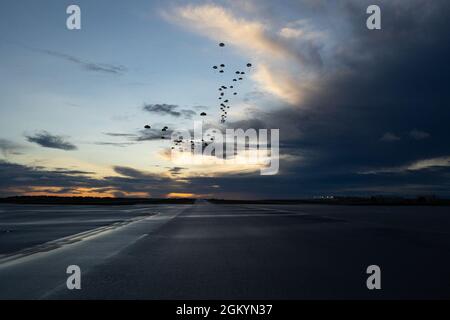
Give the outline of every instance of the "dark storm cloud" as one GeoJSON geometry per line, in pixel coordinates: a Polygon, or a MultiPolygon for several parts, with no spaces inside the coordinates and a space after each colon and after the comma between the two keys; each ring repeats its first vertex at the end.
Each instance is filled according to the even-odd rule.
{"type": "Polygon", "coordinates": [[[77,148],[75,145],[65,140],[65,137],[51,134],[46,131],[42,131],[32,135],[26,135],[26,139],[30,142],[35,143],[43,147],[49,148],[58,149],[69,151],[76,150],[77,148]]]}
{"type": "Polygon", "coordinates": [[[176,117],[183,117],[189,119],[191,119],[196,113],[195,111],[186,109],[180,109],[179,105],[161,104],[146,104],[143,108],[144,111],[161,115],[168,115],[176,117]]]}
{"type": "MultiPolygon", "coordinates": [[[[384,167],[400,167],[411,162],[442,157],[450,155],[450,128],[443,119],[450,119],[450,90],[450,65],[447,60],[450,55],[450,21],[446,15],[450,10],[450,2],[441,2],[417,1],[348,1],[340,3],[341,20],[347,21],[350,34],[343,38],[332,55],[333,68],[324,71],[313,92],[306,95],[300,107],[282,106],[278,110],[264,113],[255,111],[248,121],[257,121],[268,128],[280,128],[281,149],[280,154],[301,156],[302,160],[291,162],[280,161],[281,174],[269,178],[277,188],[276,193],[280,195],[336,193],[341,191],[351,193],[376,191],[383,193],[383,184],[403,194],[427,192],[450,195],[447,190],[449,177],[448,169],[380,173],[369,176],[360,174],[361,171],[384,167]],[[369,4],[379,4],[382,9],[382,30],[371,31],[367,29],[365,23],[367,16],[365,10],[369,4]]],[[[263,185],[250,178],[237,179],[244,185],[252,186],[257,190],[264,190],[263,185]]],[[[315,13],[320,16],[321,10],[315,13]]]]}

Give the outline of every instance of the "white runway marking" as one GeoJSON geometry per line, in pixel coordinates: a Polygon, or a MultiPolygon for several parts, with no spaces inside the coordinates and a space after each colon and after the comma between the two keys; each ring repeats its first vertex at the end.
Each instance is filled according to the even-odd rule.
{"type": "MultiPolygon", "coordinates": [[[[271,208],[261,207],[243,206],[244,208],[256,210],[261,210],[277,212],[289,213],[293,213],[293,211],[291,210],[287,210],[271,208]]],[[[299,212],[295,214],[309,214],[305,212],[303,212],[299,213],[299,212]]]]}
{"type": "Polygon", "coordinates": [[[303,216],[307,214],[301,213],[296,213],[290,212],[292,213],[277,213],[271,214],[267,213],[255,214],[216,214],[200,215],[196,215],[180,216],[177,218],[230,218],[251,217],[271,217],[292,216],[303,216]]]}

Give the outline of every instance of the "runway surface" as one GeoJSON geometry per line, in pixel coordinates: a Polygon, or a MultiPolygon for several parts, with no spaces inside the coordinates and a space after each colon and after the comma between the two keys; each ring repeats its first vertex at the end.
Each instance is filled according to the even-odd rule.
{"type": "Polygon", "coordinates": [[[111,206],[40,206],[0,205],[0,298],[5,299],[348,299],[450,298],[450,213],[448,207],[400,207],[301,205],[218,205],[200,201],[193,205],[111,206]],[[381,267],[381,290],[368,290],[366,286],[366,267],[374,264],[381,267]],[[77,264],[81,269],[81,290],[68,290],[66,286],[66,267],[77,264]]]}

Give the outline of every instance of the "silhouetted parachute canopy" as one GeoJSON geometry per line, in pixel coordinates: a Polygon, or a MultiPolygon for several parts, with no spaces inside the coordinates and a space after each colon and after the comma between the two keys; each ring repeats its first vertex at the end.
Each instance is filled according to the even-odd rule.
{"type": "Polygon", "coordinates": [[[244,72],[240,72],[241,75],[244,75],[246,73],[244,72]]]}
{"type": "Polygon", "coordinates": [[[223,96],[225,94],[223,92],[219,95],[223,96]]]}
{"type": "Polygon", "coordinates": [[[228,98],[227,100],[224,100],[225,103],[229,102],[228,98]]]}
{"type": "Polygon", "coordinates": [[[151,128],[150,125],[145,125],[144,128],[146,129],[150,129],[151,128]]]}
{"type": "Polygon", "coordinates": [[[221,47],[224,47],[226,45],[223,43],[219,43],[220,48],[221,47]]]}
{"type": "Polygon", "coordinates": [[[234,92],[233,95],[237,95],[237,92],[234,92]]]}
{"type": "Polygon", "coordinates": [[[233,79],[233,81],[237,81],[237,79],[233,79]]]}
{"type": "Polygon", "coordinates": [[[241,78],[240,76],[239,80],[243,80],[242,76],[241,78]]]}
{"type": "Polygon", "coordinates": [[[218,72],[222,73],[225,71],[221,70],[218,72]]]}
{"type": "Polygon", "coordinates": [[[204,112],[203,112],[199,115],[201,116],[205,116],[208,115],[204,112]]]}
{"type": "Polygon", "coordinates": [[[230,88],[233,88],[233,86],[230,86],[230,88]]]}
{"type": "Polygon", "coordinates": [[[237,71],[234,73],[239,74],[240,74],[240,71],[237,71]]]}
{"type": "Polygon", "coordinates": [[[213,66],[213,69],[217,69],[218,67],[217,66],[213,66]]]}
{"type": "Polygon", "coordinates": [[[220,64],[220,67],[224,68],[225,66],[225,64],[220,64]]]}
{"type": "Polygon", "coordinates": [[[222,86],[223,89],[227,89],[227,87],[226,86],[222,86]]]}
{"type": "Polygon", "coordinates": [[[247,63],[247,67],[251,67],[253,65],[251,63],[247,63]]]}

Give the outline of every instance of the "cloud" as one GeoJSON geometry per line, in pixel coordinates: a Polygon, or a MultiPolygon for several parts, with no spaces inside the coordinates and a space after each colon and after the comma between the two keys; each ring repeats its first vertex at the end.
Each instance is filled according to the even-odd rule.
{"type": "Polygon", "coordinates": [[[435,167],[449,167],[450,165],[450,156],[445,156],[447,157],[442,157],[427,159],[417,161],[413,163],[407,167],[407,170],[421,170],[430,168],[435,167]]]}
{"type": "Polygon", "coordinates": [[[186,170],[186,168],[182,167],[172,167],[174,168],[170,168],[169,171],[172,176],[175,176],[180,175],[183,170],[186,170]]]}
{"type": "Polygon", "coordinates": [[[266,33],[266,29],[262,23],[257,21],[251,21],[236,17],[232,12],[220,6],[209,4],[196,6],[190,5],[176,8],[173,12],[166,13],[165,17],[172,21],[188,27],[210,38],[217,43],[219,38],[220,40],[244,50],[251,52],[257,55],[264,55],[268,53],[277,57],[283,57],[290,56],[291,52],[271,38],[266,33]]]}
{"type": "Polygon", "coordinates": [[[65,140],[65,137],[56,135],[53,135],[48,132],[44,130],[33,135],[26,135],[26,139],[30,142],[35,143],[43,147],[48,148],[59,149],[69,151],[76,150],[77,148],[75,145],[65,140]]]}
{"type": "Polygon", "coordinates": [[[68,54],[52,50],[45,49],[33,47],[24,44],[16,41],[6,41],[7,43],[29,50],[43,54],[61,59],[79,66],[83,69],[88,71],[102,73],[120,75],[124,74],[128,70],[125,66],[117,64],[105,63],[94,62],[82,59],[78,57],[68,54]]]}
{"type": "Polygon", "coordinates": [[[132,142],[95,142],[92,144],[106,146],[122,147],[126,147],[135,144],[132,142]]]}
{"type": "Polygon", "coordinates": [[[383,134],[383,135],[380,139],[381,141],[388,142],[392,142],[401,140],[401,138],[394,134],[390,132],[387,132],[383,134]]]}
{"type": "Polygon", "coordinates": [[[325,40],[327,34],[323,31],[315,30],[308,20],[301,19],[289,23],[285,26],[279,30],[279,36],[292,40],[298,39],[315,40],[325,40]]]}
{"type": "Polygon", "coordinates": [[[187,119],[191,119],[196,113],[195,111],[186,109],[180,109],[179,105],[161,104],[145,104],[142,110],[152,113],[163,115],[168,115],[176,117],[183,117],[187,119]]]}
{"type": "Polygon", "coordinates": [[[252,20],[240,17],[229,9],[218,5],[208,4],[206,5],[196,5],[180,6],[169,12],[164,12],[164,17],[170,21],[189,28],[194,31],[209,38],[215,42],[222,41],[235,48],[258,68],[257,73],[251,77],[259,84],[261,89],[292,105],[300,104],[303,94],[303,90],[312,87],[315,80],[313,74],[304,72],[311,68],[320,68],[323,63],[320,51],[320,45],[316,44],[324,33],[316,31],[312,25],[295,21],[284,28],[277,30],[266,21],[261,21],[254,18],[252,20]],[[295,33],[295,46],[291,41],[295,33]]]}
{"type": "Polygon", "coordinates": [[[87,61],[71,55],[50,50],[34,49],[36,51],[55,57],[60,58],[80,66],[85,70],[89,71],[96,72],[111,74],[120,75],[124,74],[127,70],[127,68],[121,65],[110,64],[106,63],[99,63],[87,61]]]}
{"type": "Polygon", "coordinates": [[[267,92],[280,98],[290,104],[294,105],[300,102],[302,97],[302,92],[299,83],[293,78],[288,75],[271,70],[269,66],[264,64],[261,64],[257,66],[256,72],[251,77],[262,86],[265,90],[267,92]]]}
{"type": "Polygon", "coordinates": [[[21,154],[21,150],[24,148],[23,146],[9,140],[0,138],[0,150],[4,157],[6,157],[12,154],[15,155],[21,154]]]}
{"type": "Polygon", "coordinates": [[[406,165],[395,167],[390,167],[372,170],[361,172],[361,174],[368,174],[391,173],[400,173],[408,171],[417,171],[435,168],[441,168],[450,167],[450,156],[442,156],[444,157],[439,157],[427,159],[423,159],[415,161],[406,165]]]}
{"type": "Polygon", "coordinates": [[[413,129],[409,134],[413,139],[417,140],[421,140],[426,139],[430,137],[430,134],[426,132],[415,129],[413,129]]]}
{"type": "Polygon", "coordinates": [[[140,130],[138,134],[135,138],[131,138],[135,141],[147,141],[162,140],[162,136],[166,139],[170,139],[171,138],[172,130],[169,129],[165,131],[164,132],[159,129],[146,129],[144,130],[140,130]]]}
{"type": "Polygon", "coordinates": [[[185,187],[185,183],[177,183],[168,176],[149,173],[128,167],[119,166],[113,167],[118,176],[107,176],[103,178],[96,178],[92,176],[92,172],[59,168],[55,169],[48,169],[18,164],[0,160],[0,196],[27,195],[41,195],[48,194],[72,196],[147,196],[162,197],[171,192],[186,192],[185,187]]]}
{"type": "Polygon", "coordinates": [[[128,133],[119,133],[111,132],[107,132],[102,134],[113,137],[127,137],[129,138],[136,137],[136,134],[128,133]]]}

